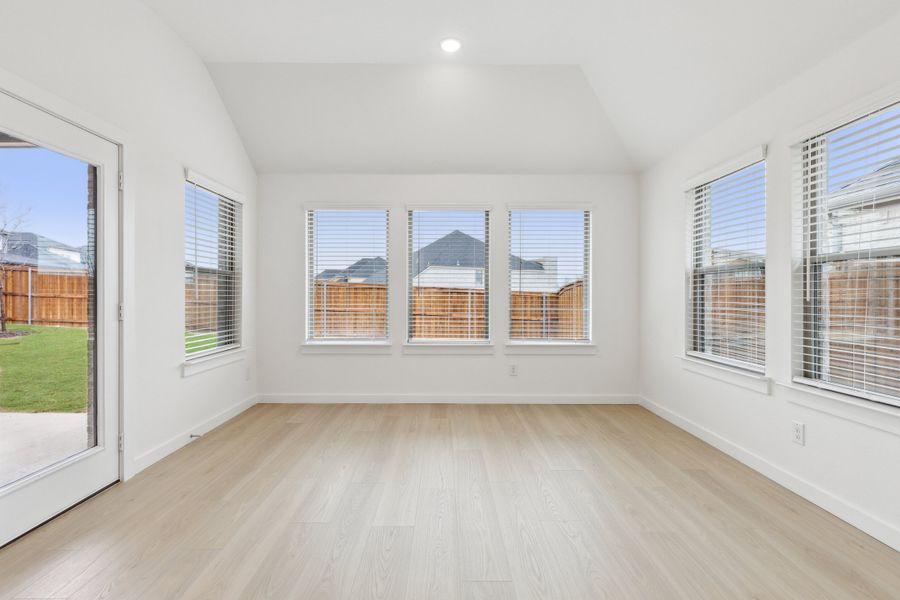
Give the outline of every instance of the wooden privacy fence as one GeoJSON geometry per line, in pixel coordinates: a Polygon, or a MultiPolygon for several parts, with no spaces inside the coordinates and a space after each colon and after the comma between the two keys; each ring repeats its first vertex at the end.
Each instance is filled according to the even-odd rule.
{"type": "Polygon", "coordinates": [[[822,302],[825,321],[825,335],[829,349],[826,373],[832,383],[859,386],[869,391],[892,394],[900,377],[900,261],[892,259],[835,262],[823,276],[822,302]]]}
{"type": "MultiPolygon", "coordinates": [[[[338,337],[385,337],[387,329],[387,292],[385,284],[372,284],[324,281],[316,281],[313,293],[312,330],[315,338],[338,337]]],[[[412,297],[412,316],[410,335],[415,338],[432,339],[480,339],[487,335],[487,324],[484,290],[462,288],[414,287],[412,297]]],[[[585,336],[584,284],[578,280],[556,292],[513,292],[511,299],[511,315],[510,334],[512,338],[579,339],[585,336]]]]}
{"type": "Polygon", "coordinates": [[[707,319],[704,324],[707,350],[719,356],[750,362],[762,362],[765,350],[765,278],[759,270],[745,273],[727,273],[719,275],[706,275],[704,295],[707,301],[707,319]]]}
{"type": "Polygon", "coordinates": [[[187,269],[186,273],[185,286],[185,327],[187,331],[196,332],[211,332],[217,330],[218,310],[218,278],[216,273],[208,270],[201,270],[187,269]]]}
{"type": "Polygon", "coordinates": [[[484,290],[463,288],[419,287],[414,285],[412,297],[412,309],[409,336],[415,339],[484,339],[488,336],[485,297],[484,290]]]}
{"type": "MultiPolygon", "coordinates": [[[[817,339],[821,339],[824,360],[820,366],[823,378],[832,383],[857,387],[880,393],[892,393],[900,376],[900,261],[893,259],[846,260],[832,264],[822,275],[822,284],[817,301],[819,313],[817,320],[809,325],[819,328],[817,339]]],[[[741,278],[724,279],[712,282],[707,290],[710,306],[707,324],[711,345],[717,354],[744,360],[763,353],[765,334],[765,278],[758,273],[741,278]]]]}
{"type": "Polygon", "coordinates": [[[88,304],[89,282],[87,274],[83,272],[56,272],[42,271],[34,267],[6,266],[1,274],[3,278],[3,292],[4,314],[8,323],[30,324],[39,325],[88,327],[88,304]]]}
{"type": "Polygon", "coordinates": [[[312,321],[314,336],[319,338],[332,337],[353,337],[384,338],[387,331],[387,290],[385,284],[374,284],[320,281],[315,281],[312,321]]]}
{"type": "Polygon", "coordinates": [[[576,281],[555,292],[512,292],[510,300],[510,339],[587,339],[584,286],[582,281],[576,281]]]}

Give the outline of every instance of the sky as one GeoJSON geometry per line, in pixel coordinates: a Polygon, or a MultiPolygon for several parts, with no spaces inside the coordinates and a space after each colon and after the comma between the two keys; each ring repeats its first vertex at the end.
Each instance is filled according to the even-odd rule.
{"type": "Polygon", "coordinates": [[[317,254],[317,264],[313,266],[316,273],[329,269],[343,269],[362,258],[386,257],[387,231],[386,210],[358,210],[350,211],[318,210],[314,213],[315,223],[315,235],[317,254]]]}
{"type": "MultiPolygon", "coordinates": [[[[219,267],[220,257],[227,260],[232,257],[230,251],[220,254],[220,241],[225,242],[227,248],[235,249],[236,243],[234,239],[228,240],[221,234],[232,231],[232,225],[241,224],[240,205],[226,200],[216,194],[193,183],[186,181],[184,185],[185,201],[184,211],[185,237],[185,264],[214,269],[219,267]]],[[[231,238],[239,236],[241,231],[235,229],[231,238]]],[[[221,268],[229,268],[224,263],[221,268]]]]}
{"type": "Polygon", "coordinates": [[[828,191],[833,192],[878,169],[886,163],[900,158],[900,103],[864,118],[834,130],[826,135],[826,142],[828,165],[828,191]]]}
{"type": "Polygon", "coordinates": [[[413,212],[413,226],[412,230],[413,250],[418,250],[456,230],[460,231],[483,242],[485,238],[485,210],[418,210],[413,212]]]}
{"type": "Polygon", "coordinates": [[[563,284],[584,278],[584,248],[585,226],[584,210],[516,210],[512,212],[510,226],[510,250],[512,254],[526,260],[549,258],[556,258],[559,281],[563,284]]]}
{"type": "Polygon", "coordinates": [[[766,168],[765,161],[761,161],[710,183],[709,188],[709,238],[712,249],[746,252],[761,254],[765,251],[766,168]]]}
{"type": "Polygon", "coordinates": [[[43,148],[0,148],[0,225],[21,220],[18,230],[36,233],[71,246],[78,247],[87,244],[87,163],[43,148]]]}

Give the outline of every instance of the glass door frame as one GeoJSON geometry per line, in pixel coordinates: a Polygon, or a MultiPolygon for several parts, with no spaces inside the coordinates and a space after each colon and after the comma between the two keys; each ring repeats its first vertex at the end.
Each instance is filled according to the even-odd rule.
{"type": "Polygon", "coordinates": [[[25,98],[5,86],[28,88],[29,96],[48,99],[51,106],[59,102],[0,70],[0,130],[37,145],[86,162],[96,167],[96,369],[95,380],[96,444],[0,488],[0,546],[4,545],[90,496],[123,479],[123,349],[122,304],[123,292],[123,144],[39,104],[25,98]]]}

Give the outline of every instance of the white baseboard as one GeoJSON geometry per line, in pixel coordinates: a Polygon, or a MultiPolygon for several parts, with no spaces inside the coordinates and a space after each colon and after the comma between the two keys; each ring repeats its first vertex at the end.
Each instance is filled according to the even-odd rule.
{"type": "Polygon", "coordinates": [[[243,412],[258,402],[258,396],[252,396],[243,400],[208,419],[203,421],[134,458],[129,473],[127,470],[125,480],[131,477],[191,442],[191,434],[203,435],[243,412]]]}
{"type": "Polygon", "coordinates": [[[357,403],[390,404],[422,403],[445,404],[453,403],[458,404],[639,404],[638,395],[628,394],[445,394],[413,393],[356,394],[326,393],[271,393],[259,395],[258,403],[279,403],[316,404],[329,403],[342,404],[357,403]]]}
{"type": "Polygon", "coordinates": [[[653,402],[645,397],[640,397],[640,404],[655,414],[706,442],[786,488],[790,490],[896,550],[900,551],[900,529],[845,500],[788,471],[766,459],[702,426],[697,423],[653,402]]]}

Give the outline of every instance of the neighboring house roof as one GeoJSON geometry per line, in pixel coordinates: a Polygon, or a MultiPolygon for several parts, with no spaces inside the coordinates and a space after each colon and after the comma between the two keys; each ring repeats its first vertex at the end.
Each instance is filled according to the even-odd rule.
{"type": "Polygon", "coordinates": [[[457,267],[484,268],[484,242],[457,230],[454,231],[442,237],[414,252],[412,258],[413,274],[417,275],[431,266],[444,266],[457,267]]]}
{"type": "Polygon", "coordinates": [[[873,199],[873,188],[879,200],[885,200],[900,196],[900,158],[891,161],[872,171],[846,184],[832,194],[827,206],[832,210],[856,205],[873,199]]]}
{"type": "Polygon", "coordinates": [[[0,254],[0,263],[34,267],[46,271],[87,271],[86,247],[74,247],[32,232],[10,232],[5,249],[0,254]]]}
{"type": "Polygon", "coordinates": [[[316,279],[325,280],[329,280],[338,279],[344,276],[346,269],[326,269],[319,273],[316,277],[316,279]]]}
{"type": "Polygon", "coordinates": [[[6,148],[10,147],[21,148],[25,148],[34,147],[34,144],[21,140],[10,135],[2,132],[0,132],[0,148],[6,148]]]}
{"type": "Polygon", "coordinates": [[[743,264],[747,265],[756,264],[765,257],[761,254],[747,250],[738,250],[723,248],[711,248],[713,265],[718,266],[739,266],[743,264]]]}
{"type": "MultiPolygon", "coordinates": [[[[455,229],[454,231],[414,252],[412,259],[414,275],[418,275],[427,268],[433,266],[484,268],[484,242],[455,229]]],[[[386,261],[383,257],[362,258],[345,269],[325,269],[316,276],[316,280],[340,281],[361,280],[366,283],[386,283],[386,261]]],[[[510,256],[511,268],[515,270],[545,270],[541,262],[524,260],[516,256],[510,256]]]]}
{"type": "MultiPolygon", "coordinates": [[[[484,242],[455,229],[454,231],[414,252],[412,260],[414,275],[418,275],[427,268],[433,266],[484,268],[484,242]]],[[[510,268],[517,270],[543,270],[544,266],[540,262],[523,260],[513,254],[510,258],[510,268]]]]}
{"type": "Polygon", "coordinates": [[[515,270],[544,270],[545,268],[541,262],[537,261],[532,261],[526,260],[514,255],[510,255],[510,269],[515,270]]]}
{"type": "Polygon", "coordinates": [[[385,283],[386,277],[387,264],[385,259],[381,257],[375,257],[373,258],[363,258],[354,263],[345,270],[346,275],[350,278],[361,279],[368,283],[385,283]]]}
{"type": "Polygon", "coordinates": [[[316,280],[339,281],[360,280],[364,283],[381,284],[386,283],[387,264],[385,259],[381,257],[376,257],[372,258],[364,258],[357,261],[345,269],[325,269],[316,276],[316,280]]]}

